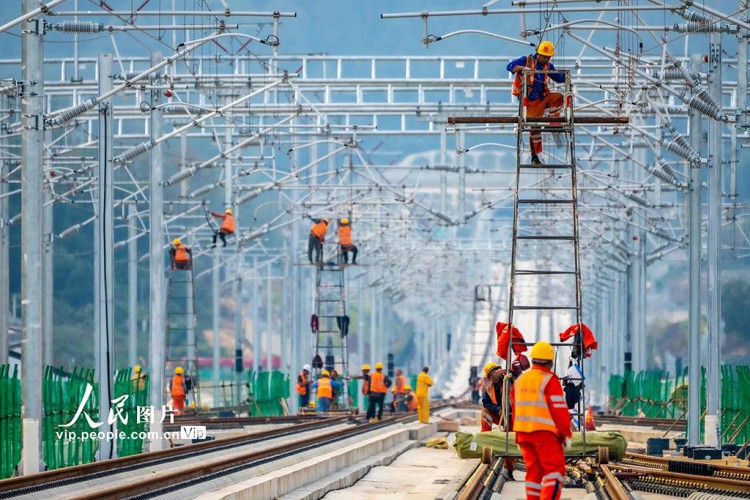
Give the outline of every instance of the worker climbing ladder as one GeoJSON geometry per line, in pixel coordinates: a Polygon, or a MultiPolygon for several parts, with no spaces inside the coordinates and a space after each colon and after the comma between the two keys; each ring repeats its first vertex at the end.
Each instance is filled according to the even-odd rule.
{"type": "MultiPolygon", "coordinates": [[[[195,309],[194,276],[192,266],[187,269],[169,269],[168,289],[166,315],[165,375],[169,378],[173,375],[176,367],[182,367],[185,375],[189,376],[192,381],[191,394],[187,397],[191,402],[195,402],[196,406],[200,404],[197,364],[198,353],[196,348],[195,333],[196,320],[195,309]]],[[[167,399],[172,397],[167,393],[167,399]]]]}
{"type": "Polygon", "coordinates": [[[494,349],[488,339],[492,338],[498,311],[496,305],[498,297],[494,296],[499,292],[498,286],[486,285],[475,285],[473,308],[473,324],[470,347],[470,386],[474,389],[482,378],[482,368],[489,359],[494,357],[494,349]]]}
{"type": "Polygon", "coordinates": [[[342,382],[341,397],[337,399],[339,408],[349,408],[348,384],[342,383],[348,375],[348,344],[349,318],[346,311],[345,274],[346,265],[330,262],[316,266],[315,303],[315,312],[311,321],[311,327],[314,338],[314,356],[312,364],[314,378],[318,379],[323,369],[330,371],[335,370],[339,374],[338,381],[342,382]]]}

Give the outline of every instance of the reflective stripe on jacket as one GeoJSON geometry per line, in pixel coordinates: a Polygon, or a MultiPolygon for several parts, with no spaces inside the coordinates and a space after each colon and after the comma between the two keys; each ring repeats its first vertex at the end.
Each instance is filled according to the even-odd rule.
{"type": "Polygon", "coordinates": [[[317,398],[325,397],[326,398],[332,398],[332,393],[333,395],[332,389],[331,382],[330,378],[325,377],[321,377],[317,383],[317,395],[316,393],[317,398]]]}
{"type": "Polygon", "coordinates": [[[559,436],[559,432],[551,413],[545,395],[545,389],[554,374],[537,369],[532,369],[520,376],[514,385],[515,397],[515,417],[513,431],[521,432],[549,431],[559,436]]]}
{"type": "Polygon", "coordinates": [[[429,391],[429,387],[433,385],[433,381],[429,375],[423,371],[419,374],[417,379],[416,396],[421,397],[428,396],[429,391]]]}
{"type": "Polygon", "coordinates": [[[387,393],[387,388],[384,382],[385,377],[383,373],[377,371],[371,375],[370,392],[374,393],[385,394],[387,393]]]}
{"type": "Polygon", "coordinates": [[[303,372],[298,375],[298,380],[296,386],[296,390],[299,395],[304,396],[307,394],[308,381],[303,372]]]}
{"type": "Polygon", "coordinates": [[[351,226],[345,225],[347,226],[339,226],[338,231],[339,240],[339,244],[343,246],[352,244],[351,230],[351,226]]]}
{"type": "MultiPolygon", "coordinates": [[[[535,70],[536,60],[533,56],[526,56],[526,62],[525,66],[533,70],[528,75],[527,92],[530,93],[533,86],[536,75],[533,71],[535,70]]],[[[515,73],[515,77],[513,82],[512,91],[512,96],[520,96],[523,90],[522,72],[520,73],[515,73]]],[[[547,89],[547,83],[548,73],[541,74],[544,88],[546,95],[547,89]]],[[[542,66],[542,70],[549,70],[549,64],[542,66]]]]}
{"type": "Polygon", "coordinates": [[[175,258],[174,256],[175,261],[185,262],[189,260],[189,256],[187,251],[187,247],[184,245],[180,244],[175,247],[175,258]]]}
{"type": "Polygon", "coordinates": [[[322,221],[313,225],[311,232],[312,235],[322,240],[323,240],[326,234],[328,225],[322,221]]]}

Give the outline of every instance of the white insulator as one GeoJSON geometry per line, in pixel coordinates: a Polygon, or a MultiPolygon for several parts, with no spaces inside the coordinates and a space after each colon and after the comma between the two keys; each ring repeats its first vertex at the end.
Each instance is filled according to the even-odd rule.
{"type": "Polygon", "coordinates": [[[113,245],[113,249],[117,249],[125,247],[127,244],[127,242],[125,241],[119,241],[113,245]]]}
{"type": "Polygon", "coordinates": [[[635,193],[628,193],[627,196],[629,199],[641,205],[651,208],[652,206],[644,197],[639,195],[635,193]]]}
{"type": "Polygon", "coordinates": [[[186,169],[182,170],[171,176],[162,184],[166,186],[170,186],[182,181],[192,176],[198,170],[196,166],[191,166],[186,169]]]}
{"type": "Polygon", "coordinates": [[[96,98],[91,98],[91,99],[80,104],[62,111],[53,118],[46,120],[47,126],[59,126],[81,115],[94,108],[97,104],[96,98]]]}
{"type": "Polygon", "coordinates": [[[247,202],[255,198],[264,192],[264,189],[260,188],[257,188],[239,198],[238,203],[238,204],[242,204],[247,202]]]}
{"type": "Polygon", "coordinates": [[[53,27],[56,31],[78,33],[96,33],[104,31],[104,24],[84,21],[65,21],[61,23],[54,24],[53,27]]]}
{"type": "Polygon", "coordinates": [[[671,167],[664,158],[659,158],[657,161],[657,166],[663,170],[665,172],[671,176],[676,178],[677,177],[677,173],[671,167]]]}
{"type": "Polygon", "coordinates": [[[438,218],[451,225],[456,225],[456,222],[449,216],[443,213],[436,210],[429,210],[430,213],[434,215],[438,218]]]}
{"type": "Polygon", "coordinates": [[[81,224],[76,224],[64,230],[60,233],[58,237],[62,239],[66,237],[79,231],[81,227],[81,224]]]}
{"type": "Polygon", "coordinates": [[[22,217],[22,213],[19,213],[8,220],[8,225],[12,225],[20,221],[22,217]]]}
{"type": "Polygon", "coordinates": [[[707,24],[715,23],[715,19],[711,18],[702,13],[696,11],[688,10],[678,11],[679,15],[689,22],[693,22],[707,24]]]}
{"type": "Polygon", "coordinates": [[[153,141],[146,141],[148,142],[143,142],[131,148],[113,159],[114,164],[122,164],[133,159],[141,154],[146,152],[152,149],[155,145],[153,141]]]}
{"type": "Polygon", "coordinates": [[[699,33],[722,32],[729,32],[730,30],[729,26],[725,24],[723,25],[716,23],[704,23],[691,21],[683,24],[675,24],[673,27],[674,31],[681,33],[699,33]]]}
{"type": "Polygon", "coordinates": [[[673,68],[664,70],[661,75],[662,79],[667,80],[680,80],[685,79],[685,75],[683,71],[679,69],[673,68]]]}
{"type": "Polygon", "coordinates": [[[243,240],[251,240],[255,239],[264,235],[268,232],[269,228],[268,224],[265,224],[245,237],[244,236],[243,240]]]}
{"type": "Polygon", "coordinates": [[[188,194],[188,198],[194,198],[199,197],[209,192],[217,187],[225,185],[223,181],[216,183],[207,185],[200,188],[188,194]]]}
{"type": "Polygon", "coordinates": [[[722,113],[720,104],[711,96],[706,88],[701,86],[697,86],[693,88],[693,95],[689,100],[687,104],[690,107],[705,115],[718,120],[726,121],[726,116],[722,113]]]}
{"type": "Polygon", "coordinates": [[[677,238],[671,234],[664,230],[660,228],[652,228],[652,233],[660,237],[669,241],[679,242],[680,240],[681,239],[677,238]]]}
{"type": "Polygon", "coordinates": [[[667,149],[673,153],[685,159],[692,161],[698,156],[690,147],[687,147],[673,140],[669,142],[663,141],[662,143],[667,149]]]}

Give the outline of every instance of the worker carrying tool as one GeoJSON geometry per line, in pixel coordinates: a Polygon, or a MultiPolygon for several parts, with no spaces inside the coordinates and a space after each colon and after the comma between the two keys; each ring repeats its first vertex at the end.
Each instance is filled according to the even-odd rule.
{"type": "Polygon", "coordinates": [[[302,408],[309,406],[310,394],[310,387],[312,383],[312,380],[310,376],[311,369],[309,364],[305,364],[297,378],[296,389],[299,396],[299,407],[302,408]]]}
{"type": "MultiPolygon", "coordinates": [[[[513,95],[523,99],[523,103],[526,108],[527,117],[543,117],[546,110],[550,117],[559,117],[564,100],[562,94],[550,92],[547,84],[548,78],[558,83],[564,83],[566,77],[560,72],[554,72],[555,68],[550,61],[555,53],[555,47],[551,41],[542,41],[537,48],[537,53],[521,57],[507,64],[507,70],[515,75],[512,90],[513,95]],[[527,78],[527,95],[521,96],[523,89],[523,78],[527,78]],[[534,71],[549,71],[538,73],[534,71]]],[[[541,131],[538,126],[531,129],[530,138],[531,164],[542,165],[538,155],[542,153],[542,146],[541,131]]]]}
{"type": "Polygon", "coordinates": [[[323,261],[323,245],[329,222],[327,218],[317,219],[313,218],[312,220],[314,224],[310,231],[308,243],[308,257],[310,264],[314,263],[321,264],[323,261]],[[313,260],[313,251],[315,251],[315,260],[313,260]]]}
{"type": "MultiPolygon", "coordinates": [[[[498,363],[490,362],[484,366],[484,375],[486,379],[482,399],[483,410],[481,416],[481,432],[488,432],[492,430],[492,425],[494,424],[499,426],[501,430],[505,430],[508,426],[508,422],[512,422],[511,415],[503,415],[503,387],[505,380],[506,371],[497,364],[498,363]]],[[[510,457],[505,457],[503,467],[504,465],[506,479],[510,481],[514,480],[513,473],[516,460],[510,457]]]]}
{"type": "Polygon", "coordinates": [[[339,219],[338,234],[340,249],[340,254],[344,264],[348,264],[348,256],[349,252],[352,252],[352,264],[356,264],[356,260],[358,252],[358,248],[352,242],[350,222],[348,218],[339,219]]]}
{"type": "Polygon", "coordinates": [[[170,393],[172,397],[175,414],[182,414],[184,410],[185,401],[187,393],[187,388],[185,384],[185,380],[183,374],[183,368],[179,366],[175,368],[174,375],[170,382],[170,393]]]}
{"type": "Polygon", "coordinates": [[[170,260],[172,269],[187,270],[191,270],[192,252],[191,248],[183,244],[179,238],[175,238],[172,243],[172,247],[170,249],[170,260]]]}
{"type": "Polygon", "coordinates": [[[390,380],[383,372],[383,364],[379,362],[375,364],[375,372],[370,376],[369,399],[369,404],[367,414],[367,418],[369,422],[381,421],[382,417],[384,403],[388,388],[391,384],[390,380]],[[376,405],[378,408],[376,417],[376,405]]]}
{"type": "Polygon", "coordinates": [[[433,384],[432,378],[428,375],[429,369],[426,365],[418,376],[417,379],[417,385],[416,392],[417,400],[418,418],[419,422],[425,424],[429,423],[430,414],[429,399],[429,389],[433,384]]]}
{"type": "Polygon", "coordinates": [[[226,235],[230,235],[234,234],[235,228],[235,224],[232,212],[230,208],[226,209],[224,214],[211,212],[211,216],[212,216],[223,220],[218,230],[214,231],[212,248],[216,247],[217,238],[220,238],[225,248],[227,244],[226,239],[226,235]]]}
{"type": "Polygon", "coordinates": [[[512,392],[513,418],[513,429],[516,433],[516,442],[520,449],[527,470],[526,479],[526,498],[538,498],[546,500],[559,500],[566,472],[563,445],[567,448],[571,447],[572,437],[570,419],[559,379],[552,370],[554,355],[553,347],[549,343],[541,341],[532,346],[531,354],[532,368],[521,375],[516,381],[512,392]]]}

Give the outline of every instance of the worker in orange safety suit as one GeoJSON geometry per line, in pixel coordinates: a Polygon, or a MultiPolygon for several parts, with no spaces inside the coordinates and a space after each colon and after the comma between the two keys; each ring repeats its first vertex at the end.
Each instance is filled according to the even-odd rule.
{"type": "MultiPolygon", "coordinates": [[[[561,83],[565,83],[565,75],[560,72],[554,72],[555,68],[550,61],[555,52],[555,48],[551,41],[543,41],[539,45],[535,54],[520,57],[507,65],[507,70],[515,75],[512,90],[513,95],[523,99],[527,117],[543,117],[546,110],[551,117],[559,117],[564,100],[562,94],[549,92],[547,84],[548,79],[561,83]],[[527,94],[522,97],[524,76],[527,80],[527,94]],[[534,73],[541,70],[550,71],[550,73],[534,73]]],[[[531,164],[542,165],[538,155],[542,153],[542,144],[541,131],[539,126],[531,129],[530,138],[531,164]]]]}
{"type": "Polygon", "coordinates": [[[183,373],[183,368],[179,366],[175,368],[174,375],[170,382],[170,392],[172,397],[175,414],[183,414],[187,390],[183,373]]]}
{"type": "Polygon", "coordinates": [[[192,251],[190,247],[182,244],[180,238],[174,238],[170,251],[171,269],[189,270],[191,269],[192,251]]]}
{"type": "Polygon", "coordinates": [[[299,407],[302,408],[309,406],[310,394],[310,386],[313,384],[310,375],[311,368],[309,364],[305,364],[297,378],[296,389],[299,396],[299,407]]]}
{"type": "Polygon", "coordinates": [[[309,235],[308,246],[308,258],[310,263],[317,263],[319,264],[323,262],[323,245],[328,226],[328,219],[322,218],[324,219],[312,219],[314,223],[309,235]],[[315,260],[313,260],[313,251],[315,251],[315,260]]]}
{"type": "Polygon", "coordinates": [[[395,373],[395,380],[394,385],[392,390],[394,398],[394,408],[395,412],[407,412],[407,407],[405,401],[405,394],[406,380],[401,369],[397,369],[395,373]]]}
{"type": "Polygon", "coordinates": [[[226,235],[234,234],[235,228],[235,223],[231,209],[226,209],[224,214],[222,214],[211,212],[212,217],[223,219],[220,228],[214,232],[213,239],[213,249],[216,245],[217,237],[221,239],[224,248],[227,244],[226,239],[226,235]]]}
{"type": "Polygon", "coordinates": [[[417,404],[418,404],[416,396],[412,392],[412,388],[409,384],[404,387],[405,392],[404,393],[405,397],[404,397],[408,412],[412,412],[417,411],[417,404]]]}
{"type": "MultiPolygon", "coordinates": [[[[501,431],[506,429],[506,419],[503,415],[503,385],[506,371],[500,367],[497,363],[489,362],[484,366],[484,375],[486,378],[482,399],[483,410],[481,416],[481,432],[488,432],[492,430],[493,423],[499,426],[501,431]]],[[[513,473],[515,468],[516,458],[506,457],[504,460],[504,466],[506,479],[510,481],[514,480],[513,473]]],[[[508,422],[512,419],[507,418],[508,422]]]]}
{"type": "Polygon", "coordinates": [[[352,264],[356,264],[356,260],[358,253],[358,248],[354,245],[352,241],[350,221],[346,217],[339,220],[338,234],[341,258],[344,264],[348,264],[348,253],[352,251],[352,264]]]}
{"type": "Polygon", "coordinates": [[[369,408],[368,406],[367,418],[369,422],[378,421],[382,419],[383,408],[386,395],[388,391],[388,384],[386,382],[387,376],[382,372],[383,368],[383,364],[379,362],[375,365],[375,372],[370,377],[369,408]],[[377,406],[378,408],[376,417],[375,408],[377,406]]]}
{"type": "Polygon", "coordinates": [[[417,387],[416,392],[417,400],[418,418],[419,422],[425,424],[429,423],[430,416],[429,397],[429,389],[433,384],[432,378],[428,375],[429,369],[426,365],[417,377],[417,387]]]}
{"type": "Polygon", "coordinates": [[[512,394],[513,412],[513,429],[516,433],[516,442],[521,451],[526,468],[526,499],[555,500],[560,498],[566,471],[563,445],[568,449],[572,441],[571,423],[560,381],[551,369],[554,358],[554,349],[548,342],[537,342],[531,350],[532,368],[524,373],[516,380],[512,394]]]}

